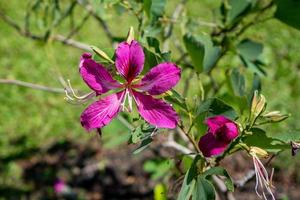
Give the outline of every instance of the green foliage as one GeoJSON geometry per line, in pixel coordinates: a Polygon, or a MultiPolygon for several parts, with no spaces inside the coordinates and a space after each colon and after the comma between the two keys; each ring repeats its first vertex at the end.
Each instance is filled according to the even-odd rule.
{"type": "Polygon", "coordinates": [[[203,177],[202,176],[198,176],[195,184],[196,184],[195,188],[192,195],[192,200],[211,200],[215,199],[215,191],[213,186],[212,183],[211,183],[203,177]]]}
{"type": "Polygon", "coordinates": [[[290,26],[291,26],[297,29],[300,29],[300,15],[299,17],[300,2],[295,0],[274,0],[275,3],[277,7],[275,14],[275,16],[276,18],[290,26]]]}
{"type": "Polygon", "coordinates": [[[246,144],[250,147],[250,146],[254,146],[259,147],[268,151],[269,152],[273,152],[275,153],[286,149],[290,149],[290,144],[284,142],[276,138],[274,138],[271,136],[266,135],[266,133],[264,130],[257,128],[252,128],[251,131],[252,134],[251,135],[247,135],[243,141],[246,144]]]}
{"type": "Polygon", "coordinates": [[[197,164],[200,159],[200,156],[196,156],[193,162],[188,170],[185,175],[180,192],[179,192],[177,200],[189,200],[193,193],[195,186],[196,182],[195,177],[197,177],[198,172],[197,171],[197,164]]]}
{"type": "Polygon", "coordinates": [[[245,78],[240,72],[237,68],[234,68],[231,73],[230,76],[231,84],[233,88],[234,94],[237,96],[244,96],[245,94],[245,78]]]}
{"type": "Polygon", "coordinates": [[[145,162],[143,167],[145,171],[151,174],[151,179],[156,180],[163,177],[166,177],[167,174],[171,172],[171,170],[174,166],[174,162],[172,160],[160,159],[153,159],[155,160],[150,160],[145,162]]]}
{"type": "Polygon", "coordinates": [[[225,103],[221,100],[217,98],[211,98],[201,103],[197,110],[197,115],[201,114],[202,113],[207,113],[207,116],[223,115],[231,119],[233,119],[237,118],[237,114],[233,108],[225,103]]]}
{"type": "Polygon", "coordinates": [[[246,67],[247,67],[255,73],[259,74],[260,75],[266,75],[266,73],[264,69],[262,67],[264,66],[264,62],[262,61],[260,57],[263,51],[263,45],[259,43],[252,41],[248,39],[244,39],[246,40],[241,41],[237,46],[238,53],[240,57],[240,58],[246,67]]]}
{"type": "Polygon", "coordinates": [[[233,24],[239,20],[247,11],[251,6],[251,0],[229,0],[227,5],[226,3],[224,6],[228,8],[225,9],[228,9],[227,18],[226,20],[228,24],[233,24]]]}
{"type": "Polygon", "coordinates": [[[211,168],[204,172],[203,176],[206,178],[207,177],[214,175],[222,176],[225,177],[225,181],[224,182],[226,186],[229,191],[234,191],[234,186],[233,182],[231,178],[225,169],[221,167],[214,167],[212,168],[211,168]]]}
{"type": "Polygon", "coordinates": [[[167,0],[144,0],[144,9],[148,17],[153,19],[153,20],[158,18],[162,16],[164,12],[166,1],[167,0]]]}
{"type": "Polygon", "coordinates": [[[205,53],[205,48],[204,44],[200,41],[199,41],[194,37],[191,35],[186,35],[188,34],[184,35],[183,40],[186,48],[193,63],[195,70],[199,73],[201,73],[202,72],[204,67],[203,64],[204,57],[205,53]]]}

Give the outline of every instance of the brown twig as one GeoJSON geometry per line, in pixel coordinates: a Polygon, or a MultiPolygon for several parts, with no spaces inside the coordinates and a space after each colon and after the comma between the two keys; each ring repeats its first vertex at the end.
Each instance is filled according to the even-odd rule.
{"type": "Polygon", "coordinates": [[[183,10],[185,5],[187,2],[187,0],[181,0],[181,1],[176,7],[174,11],[170,20],[170,22],[168,26],[164,29],[164,37],[163,50],[166,51],[167,51],[169,42],[168,38],[170,38],[172,34],[173,28],[173,23],[176,22],[183,10]]]}
{"type": "Polygon", "coordinates": [[[0,79],[0,84],[11,84],[26,87],[38,90],[41,90],[49,92],[58,93],[65,93],[63,88],[58,88],[50,87],[38,84],[35,84],[18,80],[6,79],[0,79]]]}
{"type": "Polygon", "coordinates": [[[77,0],[77,3],[80,5],[85,9],[97,20],[99,24],[102,28],[107,37],[110,41],[112,44],[114,41],[114,37],[108,26],[104,20],[95,12],[91,4],[88,1],[85,5],[84,1],[80,0],[77,0]]]}
{"type": "Polygon", "coordinates": [[[197,144],[194,139],[190,134],[185,131],[183,125],[182,124],[178,126],[179,128],[185,135],[189,140],[193,146],[195,150],[199,153],[201,153],[201,152],[197,144]]]}
{"type": "MultiPolygon", "coordinates": [[[[36,35],[28,31],[26,31],[23,29],[8,16],[4,14],[4,12],[0,10],[0,18],[6,23],[12,27],[21,35],[28,38],[35,40],[45,41],[45,37],[44,36],[36,35]]],[[[51,37],[50,36],[49,40],[59,41],[60,42],[67,45],[74,47],[78,49],[81,49],[86,51],[90,51],[90,45],[85,44],[71,39],[66,38],[65,36],[59,35],[55,35],[51,37]]]]}

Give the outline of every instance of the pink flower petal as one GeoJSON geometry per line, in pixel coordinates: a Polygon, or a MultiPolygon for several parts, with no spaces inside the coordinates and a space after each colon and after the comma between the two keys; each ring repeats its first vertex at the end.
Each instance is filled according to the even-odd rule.
{"type": "Polygon", "coordinates": [[[142,93],[133,91],[133,94],[135,98],[140,115],[150,124],[159,128],[168,128],[172,129],[175,128],[179,120],[179,118],[177,114],[173,108],[170,105],[163,101],[159,99],[154,99],[152,96],[143,94],[142,93]]]}
{"type": "Polygon", "coordinates": [[[128,82],[132,81],[136,76],[140,74],[140,73],[143,69],[145,57],[144,54],[143,49],[137,41],[133,40],[130,45],[126,42],[123,42],[119,44],[117,49],[116,50],[116,57],[115,64],[118,71],[128,82]]]}
{"type": "Polygon", "coordinates": [[[236,124],[232,122],[228,122],[224,124],[220,129],[217,134],[217,137],[219,137],[226,142],[230,142],[236,138],[239,134],[239,132],[238,128],[236,124]]]}
{"type": "Polygon", "coordinates": [[[115,80],[112,77],[109,73],[104,67],[104,66],[96,62],[91,58],[91,54],[86,53],[81,56],[81,59],[79,69],[81,75],[83,79],[86,83],[92,90],[96,91],[97,94],[101,94],[106,92],[112,89],[116,89],[122,86],[115,80]]]}
{"type": "Polygon", "coordinates": [[[205,122],[208,126],[210,131],[211,132],[215,135],[218,129],[222,127],[225,123],[229,122],[233,122],[224,116],[220,115],[219,116],[215,116],[213,117],[207,118],[205,122]]]}
{"type": "Polygon", "coordinates": [[[219,140],[210,132],[208,132],[208,133],[202,136],[198,144],[199,148],[205,157],[209,157],[213,156],[218,155],[224,152],[228,145],[229,144],[221,140],[219,140]]]}
{"type": "Polygon", "coordinates": [[[143,91],[145,91],[152,95],[156,95],[161,94],[169,90],[175,86],[178,82],[180,80],[181,74],[181,69],[176,66],[175,64],[166,62],[167,63],[162,63],[158,65],[153,68],[146,74],[138,85],[136,85],[137,88],[143,91]]]}
{"type": "Polygon", "coordinates": [[[121,107],[121,103],[124,97],[124,91],[118,93],[107,96],[93,103],[85,109],[81,115],[81,125],[89,131],[93,129],[100,128],[101,128],[109,123],[119,112],[121,107]]]}

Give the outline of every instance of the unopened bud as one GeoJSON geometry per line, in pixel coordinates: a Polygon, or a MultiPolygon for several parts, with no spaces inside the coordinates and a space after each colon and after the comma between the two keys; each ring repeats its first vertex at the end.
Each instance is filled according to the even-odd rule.
{"type": "Polygon", "coordinates": [[[111,59],[105,52],[94,46],[91,46],[92,49],[97,55],[111,63],[114,64],[114,61],[112,60],[111,59]]]}
{"type": "Polygon", "coordinates": [[[258,93],[257,89],[254,93],[253,100],[252,98],[251,112],[254,116],[255,118],[261,114],[265,109],[266,105],[266,101],[265,97],[261,94],[258,94],[258,93]]]}
{"type": "Polygon", "coordinates": [[[269,112],[263,115],[264,118],[267,118],[265,119],[271,122],[279,122],[284,120],[288,118],[289,116],[286,114],[281,114],[280,111],[271,111],[273,112],[269,112]]]}
{"type": "Polygon", "coordinates": [[[134,30],[132,26],[131,26],[128,33],[126,42],[129,44],[131,44],[131,43],[134,39],[134,30]]]}
{"type": "Polygon", "coordinates": [[[268,158],[269,156],[268,152],[258,147],[250,147],[249,151],[250,155],[258,156],[260,158],[268,158]]]}

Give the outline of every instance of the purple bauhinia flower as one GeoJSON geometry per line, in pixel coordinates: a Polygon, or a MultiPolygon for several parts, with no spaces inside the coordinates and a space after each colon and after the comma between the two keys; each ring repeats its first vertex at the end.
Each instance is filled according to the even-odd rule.
{"type": "Polygon", "coordinates": [[[94,61],[91,57],[91,54],[86,53],[81,56],[80,65],[80,73],[83,79],[90,88],[95,91],[95,95],[101,95],[111,90],[116,92],[103,97],[93,103],[82,112],[81,119],[81,125],[89,131],[93,129],[101,128],[109,123],[120,111],[125,110],[132,111],[132,98],[136,103],[138,111],[143,118],[150,124],[159,128],[175,128],[179,120],[179,118],[173,107],[160,99],[153,98],[153,95],[159,95],[169,90],[175,86],[180,79],[181,71],[175,64],[168,62],[161,63],[154,67],[142,78],[137,78],[143,69],[145,58],[143,50],[140,44],[133,39],[130,43],[124,42],[120,43],[117,48],[115,54],[116,56],[115,65],[118,72],[124,79],[124,83],[121,83],[113,79],[113,78],[103,65],[94,61]],[[129,109],[124,105],[128,99],[129,109]]]}
{"type": "Polygon", "coordinates": [[[205,122],[208,126],[208,130],[206,134],[201,137],[199,143],[198,142],[199,148],[205,157],[209,157],[223,153],[229,144],[239,135],[239,131],[237,125],[231,120],[225,117],[225,116],[220,115],[218,116],[211,117],[207,119],[206,120],[205,122]]]}

